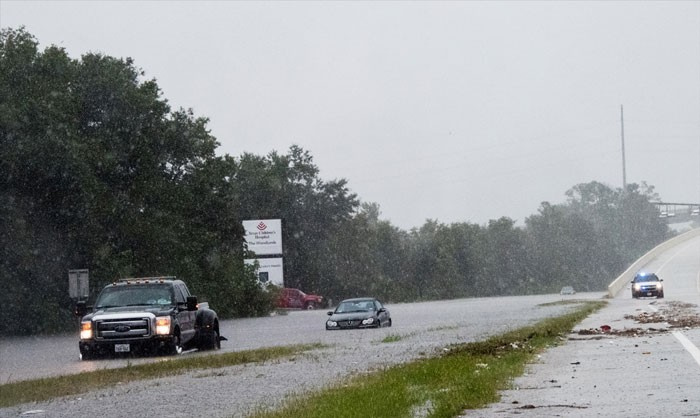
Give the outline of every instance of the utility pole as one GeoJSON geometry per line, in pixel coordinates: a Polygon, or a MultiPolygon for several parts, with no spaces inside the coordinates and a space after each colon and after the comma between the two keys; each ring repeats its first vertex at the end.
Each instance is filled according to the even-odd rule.
{"type": "Polygon", "coordinates": [[[623,105],[621,105],[621,114],[620,112],[621,120],[621,142],[622,160],[622,164],[623,186],[623,192],[626,191],[627,182],[626,179],[626,166],[625,153],[624,130],[624,120],[623,105]]]}

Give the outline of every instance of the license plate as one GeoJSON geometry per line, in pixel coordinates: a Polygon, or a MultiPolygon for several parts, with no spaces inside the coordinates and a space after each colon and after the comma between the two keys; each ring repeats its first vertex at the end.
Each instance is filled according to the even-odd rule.
{"type": "Polygon", "coordinates": [[[652,292],[647,292],[647,296],[651,296],[652,294],[652,292]]]}
{"type": "Polygon", "coordinates": [[[115,352],[130,352],[130,344],[115,344],[114,348],[115,352]]]}

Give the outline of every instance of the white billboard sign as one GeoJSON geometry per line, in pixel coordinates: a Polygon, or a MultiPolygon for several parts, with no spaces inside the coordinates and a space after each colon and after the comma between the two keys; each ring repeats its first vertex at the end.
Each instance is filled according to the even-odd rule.
{"type": "Polygon", "coordinates": [[[252,265],[257,261],[259,265],[256,273],[260,282],[265,284],[270,283],[278,286],[283,287],[284,283],[283,272],[283,258],[259,258],[257,259],[245,259],[244,261],[246,265],[252,265]]]}
{"type": "Polygon", "coordinates": [[[258,255],[280,255],[283,253],[282,248],[282,232],[280,219],[268,219],[264,220],[247,220],[242,222],[245,230],[246,238],[248,249],[258,255]]]}

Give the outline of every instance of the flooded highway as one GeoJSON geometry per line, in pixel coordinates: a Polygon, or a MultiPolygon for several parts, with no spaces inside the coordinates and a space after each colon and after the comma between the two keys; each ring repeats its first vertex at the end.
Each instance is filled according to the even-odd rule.
{"type": "MultiPolygon", "coordinates": [[[[220,352],[224,352],[303,343],[345,344],[349,341],[379,340],[388,334],[419,334],[433,329],[460,330],[455,337],[465,341],[476,340],[533,322],[541,318],[561,312],[561,307],[542,308],[537,305],[563,299],[559,294],[516,297],[464,299],[418,303],[396,304],[386,304],[393,317],[393,327],[374,330],[326,331],[324,325],[327,317],[326,310],[304,311],[292,311],[287,314],[266,317],[225,320],[220,323],[221,334],[229,340],[223,342],[220,352]]],[[[126,365],[168,360],[172,357],[142,357],[112,358],[84,361],[79,360],[77,328],[75,334],[70,335],[0,339],[0,382],[4,383],[21,380],[76,373],[104,368],[126,367],[126,365]]],[[[576,298],[602,298],[602,293],[576,294],[576,298]]],[[[197,350],[182,353],[183,356],[198,355],[197,350]]]]}

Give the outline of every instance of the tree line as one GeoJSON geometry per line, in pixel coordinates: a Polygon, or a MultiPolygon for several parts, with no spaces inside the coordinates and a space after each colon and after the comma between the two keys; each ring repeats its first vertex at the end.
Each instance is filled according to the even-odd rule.
{"type": "Polygon", "coordinates": [[[486,226],[466,222],[447,224],[428,219],[422,226],[405,231],[380,218],[380,205],[362,201],[351,192],[345,179],[323,180],[310,152],[294,145],[284,153],[273,151],[266,155],[216,156],[218,143],[207,128],[208,120],[187,109],[172,109],[156,83],[131,61],[91,52],[73,60],[62,47],[52,46],[40,50],[36,38],[22,28],[0,31],[0,276],[1,335],[46,333],[73,329],[72,302],[68,295],[68,269],[89,268],[92,297],[105,284],[122,277],[174,275],[185,279],[192,290],[226,318],[268,314],[274,307],[275,291],[259,285],[253,270],[242,262],[248,257],[241,220],[279,218],[283,221],[285,285],[320,294],[332,300],[369,294],[389,302],[554,292],[566,284],[581,290],[600,290],[636,258],[671,235],[652,202],[657,198],[652,186],[632,184],[622,191],[594,181],[573,186],[564,204],[545,203],[520,226],[508,217],[491,220],[486,226]]]}

